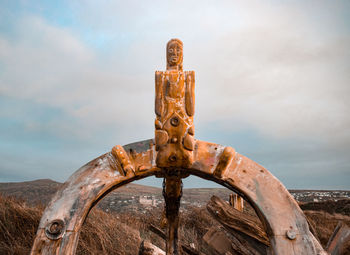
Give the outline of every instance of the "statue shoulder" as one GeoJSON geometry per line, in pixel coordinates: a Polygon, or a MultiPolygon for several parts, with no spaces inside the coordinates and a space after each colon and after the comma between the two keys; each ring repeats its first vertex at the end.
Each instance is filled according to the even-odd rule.
{"type": "Polygon", "coordinates": [[[156,76],[161,76],[165,74],[165,72],[163,71],[155,71],[155,76],[158,77],[156,76]]]}
{"type": "Polygon", "coordinates": [[[191,79],[193,82],[195,79],[195,71],[185,71],[185,75],[186,79],[191,79]]]}
{"type": "Polygon", "coordinates": [[[156,71],[155,74],[155,80],[161,82],[159,81],[163,80],[164,75],[165,77],[165,72],[163,71],[156,71]]]}

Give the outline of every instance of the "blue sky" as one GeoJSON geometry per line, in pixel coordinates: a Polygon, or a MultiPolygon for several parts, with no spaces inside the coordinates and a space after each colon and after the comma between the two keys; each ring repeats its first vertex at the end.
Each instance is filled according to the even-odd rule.
{"type": "MultiPolygon", "coordinates": [[[[289,188],[330,189],[350,189],[350,85],[350,1],[344,1],[103,1],[0,1],[0,182],[32,180],[42,178],[64,181],[79,167],[118,144],[125,144],[153,137],[154,115],[154,70],[165,70],[165,45],[170,38],[180,38],[184,43],[184,70],[196,70],[196,138],[228,145],[266,167],[289,188]]],[[[202,187],[215,185],[197,178],[185,179],[185,187],[202,187]]],[[[158,186],[161,181],[151,177],[140,183],[158,186]]]]}

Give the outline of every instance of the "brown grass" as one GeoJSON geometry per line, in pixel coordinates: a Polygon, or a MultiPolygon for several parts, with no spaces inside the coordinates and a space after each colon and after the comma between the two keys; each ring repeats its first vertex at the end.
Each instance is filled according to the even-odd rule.
{"type": "MultiPolygon", "coordinates": [[[[141,241],[145,239],[150,241],[164,250],[165,243],[163,239],[150,231],[148,227],[151,224],[158,226],[160,222],[162,213],[162,208],[155,209],[150,211],[146,215],[142,214],[125,213],[119,214],[107,213],[95,207],[90,213],[82,229],[76,254],[137,254],[141,241]]],[[[1,196],[0,193],[0,255],[13,254],[29,254],[43,210],[43,206],[39,206],[33,207],[28,205],[23,201],[14,198],[1,196]]],[[[208,253],[201,248],[204,247],[202,239],[206,232],[213,226],[218,224],[209,214],[205,208],[192,208],[181,214],[179,231],[180,241],[188,246],[192,243],[203,252],[208,253]]],[[[345,215],[337,214],[330,214],[326,212],[318,211],[305,211],[306,216],[310,222],[315,228],[321,243],[325,246],[339,220],[350,226],[350,217],[345,215]]],[[[350,254],[350,244],[349,244],[344,254],[350,254]]]]}
{"type": "MultiPolygon", "coordinates": [[[[92,210],[83,226],[77,250],[77,254],[134,254],[138,249],[141,242],[139,231],[134,229],[133,226],[139,227],[143,224],[137,217],[128,217],[128,226],[120,220],[118,215],[108,214],[97,208],[92,210]]],[[[41,216],[43,211],[43,207],[30,207],[23,201],[9,197],[0,196],[0,255],[13,254],[29,254],[41,216]]]]}
{"type": "MultiPolygon", "coordinates": [[[[307,210],[309,211],[304,211],[304,212],[307,217],[309,221],[309,223],[313,225],[316,231],[318,237],[323,247],[326,247],[327,243],[335,228],[339,221],[343,222],[349,226],[350,226],[350,217],[346,215],[340,214],[331,214],[324,211],[313,211],[307,210]]],[[[345,250],[343,254],[350,254],[350,242],[346,242],[348,243],[345,246],[345,250]]]]}
{"type": "Polygon", "coordinates": [[[42,214],[42,208],[37,207],[35,208],[28,207],[24,202],[13,198],[6,197],[0,196],[0,254],[29,254],[30,249],[33,243],[34,237],[40,218],[42,214]]]}
{"type": "MultiPolygon", "coordinates": [[[[90,213],[82,228],[76,254],[136,254],[140,246],[141,240],[146,239],[163,249],[165,248],[165,243],[163,239],[150,231],[147,227],[151,224],[158,226],[161,219],[162,212],[162,208],[155,209],[151,211],[146,215],[140,214],[125,213],[119,214],[107,213],[98,208],[94,208],[90,213]]],[[[30,206],[23,201],[10,197],[0,196],[0,254],[29,254],[41,216],[43,212],[43,206],[30,206]]],[[[181,237],[181,241],[186,244],[194,243],[196,247],[200,247],[202,238],[214,221],[205,209],[194,208],[181,215],[179,232],[181,237]]]]}

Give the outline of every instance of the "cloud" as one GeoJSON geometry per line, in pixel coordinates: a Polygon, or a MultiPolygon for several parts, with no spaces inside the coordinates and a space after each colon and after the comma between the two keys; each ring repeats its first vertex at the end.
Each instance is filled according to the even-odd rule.
{"type": "MultiPolygon", "coordinates": [[[[196,71],[196,113],[195,118],[197,139],[219,138],[225,144],[235,146],[237,135],[246,130],[245,139],[254,134],[257,141],[263,136],[265,155],[255,151],[253,140],[249,144],[251,149],[247,153],[259,159],[268,158],[267,164],[278,165],[277,161],[269,154],[283,155],[285,161],[292,154],[290,164],[301,155],[292,153],[299,150],[302,155],[309,150],[306,145],[314,144],[313,150],[326,157],[339,149],[348,152],[350,147],[350,114],[349,95],[350,37],[344,9],[345,2],[330,4],[325,1],[318,1],[308,4],[301,2],[277,3],[262,3],[258,1],[222,1],[214,5],[210,2],[185,1],[169,2],[160,1],[156,3],[107,1],[100,2],[97,7],[94,1],[66,3],[67,10],[74,19],[71,23],[62,25],[38,14],[22,13],[13,22],[11,34],[0,33],[0,96],[24,102],[22,106],[26,111],[9,106],[0,110],[0,118],[15,116],[23,120],[22,127],[30,132],[47,133],[61,139],[85,142],[89,139],[90,145],[100,148],[101,144],[116,143],[122,144],[148,138],[153,136],[154,104],[154,70],[165,70],[165,44],[170,38],[178,37],[184,41],[184,68],[196,71]],[[38,105],[47,113],[37,116],[37,110],[32,110],[29,105],[38,105]],[[210,131],[211,126],[216,126],[215,132],[224,133],[226,138],[217,136],[210,131]],[[289,149],[281,153],[281,145],[286,145],[289,149]],[[43,117],[52,113],[52,118],[43,117]]],[[[319,161],[320,157],[315,153],[310,162],[319,161]]],[[[345,169],[349,162],[345,160],[340,169],[345,169]]],[[[347,157],[341,153],[340,162],[347,157]]]]}
{"type": "MultiPolygon", "coordinates": [[[[15,43],[11,43],[7,38],[0,38],[0,44],[1,64],[4,68],[0,80],[0,91],[2,95],[23,100],[28,100],[62,110],[68,117],[78,120],[79,124],[72,122],[63,125],[62,120],[58,119],[53,123],[52,128],[58,132],[67,131],[67,125],[76,125],[70,127],[72,133],[86,134],[88,138],[101,126],[108,124],[113,124],[117,126],[129,118],[133,118],[128,111],[136,112],[143,108],[140,104],[145,100],[140,97],[140,93],[145,93],[144,84],[138,75],[125,75],[118,70],[118,65],[111,67],[101,64],[94,52],[90,49],[69,30],[50,25],[44,20],[37,17],[24,17],[17,25],[17,39],[15,43]],[[80,125],[85,124],[86,132],[73,132],[80,125]]],[[[38,124],[49,126],[47,122],[38,124]]],[[[151,102],[148,111],[152,112],[151,102]]],[[[149,94],[153,93],[150,88],[149,94]]],[[[7,112],[12,110],[7,108],[7,112]]]]}
{"type": "MultiPolygon", "coordinates": [[[[263,6],[256,4],[252,11],[244,10],[243,14],[236,16],[244,24],[228,26],[209,40],[191,41],[185,45],[185,60],[197,70],[197,110],[199,123],[210,121],[238,123],[244,128],[249,126],[264,134],[278,138],[293,136],[316,136],[320,139],[343,141],[349,141],[349,133],[344,131],[349,127],[349,105],[344,95],[349,93],[348,83],[350,78],[345,73],[349,65],[348,36],[321,43],[311,36],[299,30],[301,21],[290,23],[294,14],[290,9],[278,9],[280,13],[274,13],[272,8],[264,8],[265,12],[260,11],[263,6]],[[336,138],[329,139],[328,134],[336,130],[336,138]],[[255,17],[248,20],[244,17],[255,17]]],[[[6,67],[1,78],[1,92],[7,95],[31,99],[64,109],[68,114],[83,121],[92,120],[101,124],[140,123],[151,123],[152,109],[145,112],[146,106],[153,108],[153,70],[145,66],[156,66],[149,61],[154,59],[153,55],[163,59],[164,46],[158,49],[149,41],[131,41],[127,55],[120,58],[108,61],[108,65],[101,63],[97,52],[90,48],[71,30],[50,25],[44,20],[37,17],[25,17],[17,25],[18,40],[14,45],[2,38],[1,45],[2,64],[6,67]],[[155,52],[161,50],[161,54],[155,52]]],[[[122,20],[125,26],[130,20],[132,29],[142,24],[141,20],[156,12],[149,7],[143,15],[140,8],[136,8],[135,15],[140,15],[138,19],[132,21],[124,16],[114,21],[122,20]]],[[[187,15],[181,20],[188,21],[189,9],[175,5],[179,12],[183,12],[187,15]]],[[[209,6],[205,4],[198,9],[206,14],[209,6]]],[[[174,19],[159,16],[171,25],[174,19]]],[[[215,15],[214,11],[214,21],[221,23],[221,18],[215,15]]],[[[110,53],[119,55],[122,48],[110,53]]],[[[245,4],[239,3],[239,8],[248,8],[245,4]]],[[[150,25],[160,17],[149,20],[150,25]]],[[[134,5],[123,7],[117,8],[130,8],[134,5]]]]}

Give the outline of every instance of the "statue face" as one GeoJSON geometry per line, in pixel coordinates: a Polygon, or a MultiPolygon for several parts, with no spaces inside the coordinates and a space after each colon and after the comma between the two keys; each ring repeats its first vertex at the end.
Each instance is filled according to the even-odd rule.
{"type": "Polygon", "coordinates": [[[182,48],[180,44],[176,42],[172,42],[168,47],[167,52],[167,60],[169,65],[172,66],[176,66],[180,64],[181,64],[183,56],[182,48]]]}

